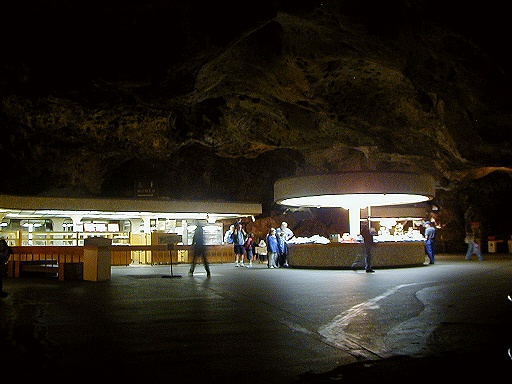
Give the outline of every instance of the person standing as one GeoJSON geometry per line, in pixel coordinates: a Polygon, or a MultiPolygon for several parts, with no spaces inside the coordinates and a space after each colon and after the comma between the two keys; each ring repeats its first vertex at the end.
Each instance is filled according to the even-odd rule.
{"type": "Polygon", "coordinates": [[[258,259],[260,263],[266,263],[267,261],[267,245],[264,239],[261,239],[256,247],[256,252],[254,252],[258,255],[258,259]]]}
{"type": "Polygon", "coordinates": [[[285,240],[288,241],[295,236],[293,232],[288,226],[287,222],[284,222],[283,220],[280,227],[285,236],[285,240]]]}
{"type": "Polygon", "coordinates": [[[7,292],[3,291],[3,276],[7,269],[7,264],[10,257],[13,253],[13,249],[8,245],[7,241],[3,237],[0,240],[0,298],[4,298],[8,296],[7,292]]]}
{"type": "Polygon", "coordinates": [[[236,225],[231,224],[228,230],[225,232],[224,237],[224,243],[227,244],[233,244],[232,234],[234,230],[235,226],[236,225]]]}
{"type": "MultiPolygon", "coordinates": [[[[363,223],[361,227],[361,234],[363,246],[364,256],[365,269],[366,273],[373,273],[375,272],[372,267],[372,255],[375,244],[374,238],[374,234],[369,227],[369,223],[363,223]]],[[[352,269],[356,270],[359,264],[360,257],[357,257],[352,265],[352,269]]]]}
{"type": "Polygon", "coordinates": [[[363,239],[365,254],[365,269],[366,273],[372,273],[376,272],[372,269],[372,257],[373,249],[375,245],[374,238],[374,234],[369,227],[369,224],[362,224],[361,234],[363,239]]]}
{"type": "Polygon", "coordinates": [[[272,228],[271,228],[268,233],[266,241],[267,245],[267,251],[268,265],[267,263],[268,268],[277,268],[277,260],[279,249],[277,236],[276,238],[276,229],[272,228]]]}
{"type": "Polygon", "coordinates": [[[435,228],[430,221],[426,221],[424,225],[425,225],[425,231],[424,235],[426,240],[425,243],[425,250],[427,255],[429,259],[429,264],[434,264],[435,262],[434,243],[435,245],[435,232],[436,232],[435,228]]]}
{"type": "Polygon", "coordinates": [[[232,237],[235,256],[235,267],[244,267],[244,260],[245,248],[244,246],[247,239],[247,234],[243,228],[242,222],[236,222],[234,230],[231,236],[232,237]]]}
{"type": "Polygon", "coordinates": [[[283,267],[287,267],[289,266],[288,261],[288,257],[289,251],[288,244],[289,240],[293,238],[294,237],[294,233],[293,232],[288,226],[287,222],[282,221],[280,228],[280,235],[281,233],[284,240],[284,242],[281,252],[282,250],[281,259],[279,265],[283,267]]]}
{"type": "Polygon", "coordinates": [[[202,258],[203,262],[204,268],[207,274],[207,277],[211,277],[211,273],[207,256],[206,251],[206,247],[204,243],[204,234],[203,227],[199,222],[194,232],[192,244],[193,252],[193,257],[189,272],[189,275],[192,276],[194,272],[197,261],[198,258],[202,258]]]}
{"type": "Polygon", "coordinates": [[[282,228],[277,228],[276,231],[276,236],[278,244],[277,262],[276,263],[277,267],[284,267],[284,261],[286,257],[286,253],[287,249],[286,245],[284,232],[280,229],[282,228]]]}
{"type": "Polygon", "coordinates": [[[254,239],[253,241],[254,236],[251,232],[249,234],[246,241],[244,246],[246,251],[246,256],[249,263],[247,266],[248,268],[252,268],[252,263],[254,252],[254,239]]]}

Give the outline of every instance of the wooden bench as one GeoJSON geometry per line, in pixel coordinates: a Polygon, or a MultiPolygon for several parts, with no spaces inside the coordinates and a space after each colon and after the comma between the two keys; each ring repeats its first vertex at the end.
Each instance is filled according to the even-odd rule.
{"type": "Polygon", "coordinates": [[[69,263],[71,262],[59,263],[55,260],[47,262],[49,260],[43,260],[39,261],[21,261],[13,262],[13,266],[7,269],[10,277],[18,277],[38,275],[43,275],[46,277],[57,277],[61,280],[79,280],[83,279],[83,263],[79,262],[69,263]]]}
{"type": "Polygon", "coordinates": [[[48,275],[57,273],[59,280],[70,279],[74,280],[83,278],[83,263],[84,247],[62,246],[12,246],[14,253],[11,257],[8,264],[8,276],[18,278],[23,273],[43,273],[48,275]]]}
{"type": "Polygon", "coordinates": [[[58,276],[58,265],[57,260],[41,260],[39,261],[26,261],[20,263],[20,274],[26,273],[30,273],[43,274],[48,277],[53,276],[58,276]]]}

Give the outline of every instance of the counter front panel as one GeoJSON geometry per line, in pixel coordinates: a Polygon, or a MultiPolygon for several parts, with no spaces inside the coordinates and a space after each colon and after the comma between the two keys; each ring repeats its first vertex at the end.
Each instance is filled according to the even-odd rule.
{"type": "MultiPolygon", "coordinates": [[[[289,244],[289,256],[288,260],[291,267],[316,268],[340,268],[338,269],[350,268],[354,261],[359,257],[364,266],[364,253],[363,244],[359,243],[333,243],[327,244],[289,244]]],[[[425,261],[425,248],[423,242],[382,242],[376,244],[372,251],[372,267],[395,267],[416,266],[423,265],[425,261]]]]}

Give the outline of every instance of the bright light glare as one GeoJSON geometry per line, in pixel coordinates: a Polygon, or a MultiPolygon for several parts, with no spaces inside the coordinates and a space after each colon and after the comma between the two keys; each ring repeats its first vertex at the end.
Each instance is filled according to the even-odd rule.
{"type": "Polygon", "coordinates": [[[245,216],[243,213],[218,213],[214,214],[197,212],[160,212],[106,211],[83,211],[77,210],[73,211],[69,210],[31,210],[27,211],[21,210],[12,210],[5,209],[6,214],[3,216],[10,219],[19,219],[24,218],[29,219],[34,217],[41,218],[50,217],[48,218],[59,217],[70,217],[77,216],[81,218],[94,219],[106,219],[117,220],[143,218],[147,217],[174,220],[182,219],[189,220],[201,220],[205,219],[210,223],[215,223],[217,219],[236,218],[245,216]]]}
{"type": "Polygon", "coordinates": [[[295,206],[320,207],[341,207],[345,209],[362,208],[370,206],[398,205],[401,204],[411,204],[429,200],[428,196],[409,194],[398,194],[391,193],[387,194],[343,194],[319,195],[299,197],[286,199],[280,202],[282,205],[295,206]]]}

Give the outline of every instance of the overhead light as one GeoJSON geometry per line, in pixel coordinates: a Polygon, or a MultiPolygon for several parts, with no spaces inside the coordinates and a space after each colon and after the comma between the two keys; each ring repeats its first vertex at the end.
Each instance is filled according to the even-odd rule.
{"type": "Polygon", "coordinates": [[[398,205],[418,203],[432,199],[435,193],[435,181],[430,175],[404,172],[376,172],[355,171],[339,173],[293,177],[277,180],[274,185],[274,199],[277,204],[300,207],[339,207],[349,210],[349,226],[350,234],[354,236],[359,233],[360,217],[360,209],[371,206],[398,205]]]}
{"type": "Polygon", "coordinates": [[[23,227],[32,228],[30,227],[34,228],[37,228],[42,226],[42,224],[38,223],[26,223],[22,224],[23,227]]]}
{"type": "Polygon", "coordinates": [[[356,171],[333,174],[327,174],[293,177],[277,180],[274,185],[274,200],[279,204],[293,206],[326,207],[339,207],[346,208],[402,204],[410,204],[425,201],[434,197],[435,191],[435,185],[434,180],[431,176],[422,174],[402,172],[369,172],[356,171]]]}
{"type": "Polygon", "coordinates": [[[283,199],[280,204],[285,205],[303,207],[340,207],[345,209],[358,208],[363,208],[369,206],[380,206],[400,204],[411,204],[429,200],[429,197],[420,195],[393,193],[380,194],[376,193],[361,193],[357,194],[349,194],[317,195],[291,198],[283,199]]]}

